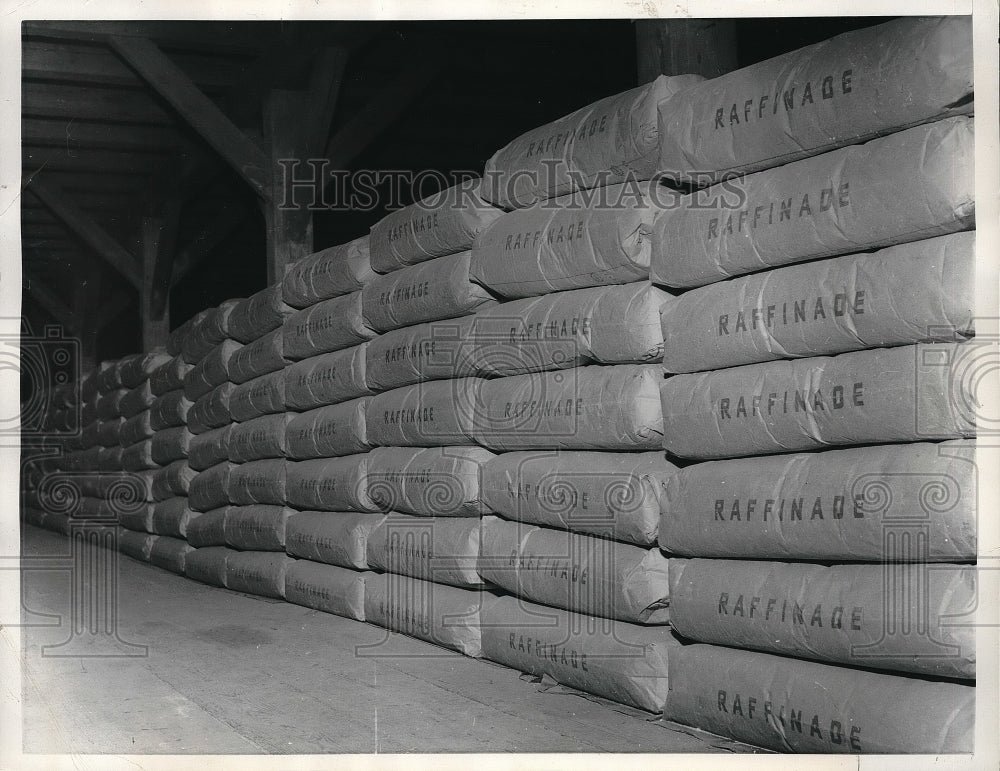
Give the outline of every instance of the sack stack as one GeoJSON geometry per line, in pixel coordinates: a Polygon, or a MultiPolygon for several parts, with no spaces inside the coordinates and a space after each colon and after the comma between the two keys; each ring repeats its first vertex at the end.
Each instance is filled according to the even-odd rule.
{"type": "Polygon", "coordinates": [[[652,279],[677,293],[662,305],[666,380],[661,388],[665,449],[690,464],[665,481],[659,544],[670,557],[671,624],[690,644],[671,659],[667,718],[772,749],[805,752],[966,752],[972,749],[975,665],[974,628],[954,622],[975,606],[974,397],[963,371],[976,354],[973,324],[974,224],[971,20],[905,19],[851,33],[694,86],[661,104],[662,170],[692,183],[717,182],[656,215],[652,279]]]}

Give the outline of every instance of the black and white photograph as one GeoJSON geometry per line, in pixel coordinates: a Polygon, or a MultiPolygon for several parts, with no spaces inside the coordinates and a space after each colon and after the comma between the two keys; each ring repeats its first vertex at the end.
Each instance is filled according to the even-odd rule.
{"type": "Polygon", "coordinates": [[[0,769],[608,768],[997,769],[1000,607],[1000,11],[994,1],[691,3],[386,4],[288,0],[8,4],[0,24],[0,240],[3,518],[0,527],[0,769]]]}

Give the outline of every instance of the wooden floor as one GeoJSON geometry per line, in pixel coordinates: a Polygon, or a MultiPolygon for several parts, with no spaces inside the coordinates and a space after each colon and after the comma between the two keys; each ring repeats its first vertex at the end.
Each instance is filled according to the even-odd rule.
{"type": "Polygon", "coordinates": [[[556,689],[548,691],[507,668],[462,656],[374,626],[288,604],[209,587],[121,555],[118,570],[117,643],[110,636],[73,637],[70,633],[70,571],[63,568],[69,547],[65,537],[26,525],[23,536],[24,574],[23,742],[27,753],[218,754],[456,752],[739,752],[748,748],[556,689]]]}

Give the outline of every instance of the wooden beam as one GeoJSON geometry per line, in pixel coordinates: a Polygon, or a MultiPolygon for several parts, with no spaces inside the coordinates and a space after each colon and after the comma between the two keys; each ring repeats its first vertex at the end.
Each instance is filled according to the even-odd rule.
{"type": "Polygon", "coordinates": [[[733,20],[715,19],[650,19],[636,21],[636,40],[638,80],[640,84],[650,82],[660,75],[698,74],[711,79],[737,68],[737,50],[735,24],[733,20]]]}
{"type": "Polygon", "coordinates": [[[160,148],[165,152],[171,152],[181,141],[181,135],[173,127],[103,124],[96,124],[64,119],[42,119],[26,118],[21,122],[22,143],[36,147],[60,147],[72,150],[83,149],[99,149],[118,152],[147,151],[160,148]]]}
{"type": "Polygon", "coordinates": [[[158,168],[164,158],[163,154],[129,153],[119,153],[98,149],[78,149],[68,150],[64,148],[23,146],[22,151],[22,167],[26,172],[41,169],[75,172],[128,174],[148,177],[158,168]]]}
{"type": "MultiPolygon", "coordinates": [[[[105,46],[82,45],[69,42],[27,40],[22,43],[22,79],[91,85],[136,87],[142,83],[137,74],[105,46]]],[[[202,55],[179,54],[174,57],[178,64],[201,88],[215,92],[230,86],[239,78],[244,65],[240,61],[202,55]]]]}
{"type": "Polygon", "coordinates": [[[265,199],[271,197],[265,177],[266,159],[260,149],[206,96],[190,80],[163,52],[155,43],[141,37],[113,37],[110,41],[113,47],[163,98],[167,100],[194,129],[265,199]]]}
{"type": "Polygon", "coordinates": [[[27,21],[22,23],[22,32],[24,36],[48,39],[101,42],[113,37],[132,36],[152,39],[163,45],[192,49],[205,49],[211,51],[228,51],[252,53],[259,49],[262,42],[276,35],[281,26],[281,22],[246,22],[234,23],[223,21],[54,21],[27,21]]]}
{"type": "Polygon", "coordinates": [[[98,225],[60,190],[50,184],[40,175],[31,181],[32,192],[46,204],[52,211],[59,218],[100,256],[120,273],[136,288],[140,288],[142,284],[142,277],[134,257],[117,241],[98,225]]]}
{"type": "MultiPolygon", "coordinates": [[[[142,221],[141,234],[143,272],[143,279],[140,294],[140,318],[142,330],[142,345],[144,351],[150,351],[165,346],[169,330],[169,314],[162,312],[158,315],[154,314],[153,303],[157,289],[154,282],[157,271],[157,264],[160,260],[160,235],[165,223],[162,219],[151,217],[144,217],[142,221]]],[[[167,287],[161,287],[160,291],[164,296],[168,290],[167,287]]],[[[172,254],[163,258],[169,260],[172,254]]]]}
{"type": "Polygon", "coordinates": [[[169,292],[171,285],[173,265],[176,254],[176,241],[182,203],[181,198],[175,198],[167,203],[158,217],[143,217],[143,234],[144,241],[152,238],[153,261],[152,276],[148,280],[151,285],[148,310],[151,318],[158,321],[163,319],[168,307],[169,292]]]}
{"type": "Polygon", "coordinates": [[[83,371],[88,371],[96,365],[97,357],[97,341],[99,330],[94,321],[98,312],[104,276],[100,264],[92,264],[85,275],[79,277],[80,289],[74,295],[74,313],[76,320],[74,331],[80,342],[81,350],[81,367],[83,371]]]}
{"type": "Polygon", "coordinates": [[[303,138],[303,145],[310,156],[323,151],[328,138],[339,98],[344,72],[350,53],[343,49],[328,47],[321,51],[315,62],[307,91],[307,104],[300,117],[302,122],[301,131],[303,138]]]}
{"type": "Polygon", "coordinates": [[[394,82],[385,87],[367,104],[338,130],[328,141],[325,155],[329,162],[328,171],[343,170],[389,125],[399,117],[420,94],[423,89],[436,77],[443,67],[441,61],[420,61],[420,66],[412,66],[405,69],[394,82]]]}
{"type": "Polygon", "coordinates": [[[175,121],[172,116],[143,91],[93,87],[89,88],[47,83],[25,83],[22,88],[22,117],[77,119],[103,123],[118,123],[170,125],[175,121]]]}
{"type": "Polygon", "coordinates": [[[73,309],[67,305],[50,289],[43,282],[33,279],[29,276],[25,276],[24,285],[25,291],[38,302],[41,307],[68,330],[73,328],[75,319],[73,309]]]}

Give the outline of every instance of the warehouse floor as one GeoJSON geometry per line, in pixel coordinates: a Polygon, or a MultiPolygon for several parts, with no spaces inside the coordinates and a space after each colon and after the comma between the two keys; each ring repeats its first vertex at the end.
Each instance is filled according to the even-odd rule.
{"type": "Polygon", "coordinates": [[[65,568],[69,547],[66,537],[23,525],[24,665],[24,751],[31,753],[219,753],[570,752],[719,752],[751,749],[571,693],[522,680],[519,673],[365,624],[293,605],[209,587],[126,557],[120,556],[117,611],[118,643],[107,637],[70,637],[70,571],[65,568]],[[50,655],[65,650],[90,657],[50,655]],[[68,647],[41,650],[70,640],[68,647]]]}

